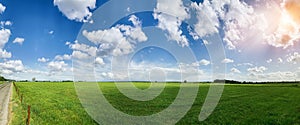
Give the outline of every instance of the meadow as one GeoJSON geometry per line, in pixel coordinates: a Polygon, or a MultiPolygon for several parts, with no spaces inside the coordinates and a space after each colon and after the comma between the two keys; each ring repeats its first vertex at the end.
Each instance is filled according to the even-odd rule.
{"type": "MultiPolygon", "coordinates": [[[[195,84],[186,87],[199,87],[199,91],[195,102],[189,111],[177,124],[254,124],[300,124],[300,85],[294,84],[289,84],[237,85],[225,85],[224,91],[220,101],[214,112],[205,121],[201,122],[198,121],[198,116],[199,114],[209,88],[209,84],[195,84]]],[[[73,83],[69,82],[18,82],[16,84],[23,96],[22,104],[19,97],[14,90],[13,97],[13,114],[12,124],[15,125],[24,124],[26,120],[27,105],[31,105],[31,124],[36,125],[47,124],[51,125],[55,124],[67,125],[80,124],[88,125],[97,124],[84,110],[77,96],[73,83]]],[[[114,85],[113,83],[99,83],[105,96],[114,107],[128,114],[135,115],[149,115],[161,111],[169,106],[176,97],[179,90],[180,84],[178,83],[167,83],[166,87],[162,93],[156,98],[150,101],[145,102],[135,101],[122,95],[114,85]]],[[[136,86],[141,89],[145,89],[149,87],[150,83],[135,83],[136,86]]]]}

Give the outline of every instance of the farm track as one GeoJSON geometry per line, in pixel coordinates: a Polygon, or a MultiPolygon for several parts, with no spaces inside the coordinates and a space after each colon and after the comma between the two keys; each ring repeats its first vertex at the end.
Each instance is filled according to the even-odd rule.
{"type": "Polygon", "coordinates": [[[7,82],[8,83],[1,84],[0,87],[0,125],[6,125],[8,124],[9,108],[9,102],[11,94],[11,83],[7,82]]]}

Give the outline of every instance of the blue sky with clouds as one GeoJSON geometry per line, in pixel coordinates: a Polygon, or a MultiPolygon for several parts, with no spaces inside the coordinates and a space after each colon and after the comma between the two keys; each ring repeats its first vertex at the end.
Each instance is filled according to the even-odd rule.
{"type": "Polygon", "coordinates": [[[113,0],[80,0],[76,1],[62,0],[25,0],[21,1],[13,0],[2,0],[0,6],[0,19],[1,23],[0,36],[0,74],[8,78],[22,80],[35,77],[39,80],[111,80],[151,80],[149,75],[155,80],[155,74],[150,74],[154,70],[162,70],[166,75],[166,80],[173,81],[178,81],[185,79],[192,81],[209,81],[224,75],[224,78],[244,81],[267,81],[300,80],[300,68],[299,39],[300,19],[294,11],[300,4],[297,0],[277,0],[269,1],[265,0],[251,1],[227,0],[223,1],[211,0],[176,0],[170,3],[166,0],[140,2],[127,0],[120,2],[113,0]]]}

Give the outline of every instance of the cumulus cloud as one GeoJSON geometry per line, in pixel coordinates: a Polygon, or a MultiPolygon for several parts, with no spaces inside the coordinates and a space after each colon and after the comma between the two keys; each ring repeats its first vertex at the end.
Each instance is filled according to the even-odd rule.
{"type": "Polygon", "coordinates": [[[26,39],[18,37],[14,39],[16,40],[13,41],[13,43],[17,43],[21,45],[22,45],[25,40],[26,39]]]}
{"type": "Polygon", "coordinates": [[[203,65],[206,66],[210,64],[210,61],[206,60],[207,59],[203,59],[199,61],[191,64],[194,66],[199,66],[203,65]]]}
{"type": "Polygon", "coordinates": [[[299,62],[300,62],[300,54],[298,52],[294,52],[294,53],[288,55],[287,62],[291,63],[296,64],[299,62]]]}
{"type": "Polygon", "coordinates": [[[200,37],[205,37],[203,36],[210,35],[216,33],[218,33],[218,29],[220,24],[219,23],[218,16],[216,12],[214,10],[213,5],[212,7],[210,1],[206,0],[204,0],[203,3],[200,3],[198,4],[195,2],[191,4],[191,7],[196,10],[197,14],[197,17],[198,21],[195,25],[195,30],[200,37]]]}
{"type": "Polygon", "coordinates": [[[263,66],[259,66],[261,67],[257,67],[249,68],[247,70],[248,72],[256,74],[257,73],[262,73],[267,70],[267,68],[263,66]]]}
{"type": "Polygon", "coordinates": [[[0,14],[1,14],[5,11],[6,7],[1,3],[0,4],[0,14]]]}
{"type": "Polygon", "coordinates": [[[219,29],[223,28],[224,32],[224,37],[223,39],[226,44],[228,49],[236,49],[236,45],[240,42],[244,40],[247,35],[247,31],[249,31],[249,28],[257,22],[261,22],[262,21],[257,21],[259,16],[254,14],[254,10],[251,6],[244,2],[239,0],[225,0],[219,1],[215,0],[209,1],[211,0],[204,0],[203,2],[198,4],[195,2],[191,4],[191,7],[196,10],[198,21],[194,26],[197,34],[202,37],[216,33],[219,33],[219,29]],[[220,27],[222,21],[223,27],[220,27]]]}
{"type": "Polygon", "coordinates": [[[8,29],[1,29],[0,32],[0,49],[3,49],[5,45],[8,41],[11,34],[11,31],[8,29]]]}
{"type": "Polygon", "coordinates": [[[158,28],[167,31],[167,35],[170,40],[174,40],[175,41],[179,44],[184,47],[189,45],[188,40],[184,34],[183,36],[183,32],[180,28],[181,25],[183,21],[189,18],[190,18],[189,11],[188,13],[188,8],[184,6],[182,0],[174,0],[171,2],[168,0],[158,0],[156,8],[154,10],[154,15],[153,13],[154,18],[158,20],[158,28]]]}
{"type": "Polygon", "coordinates": [[[73,58],[80,59],[86,59],[90,57],[89,55],[83,52],[79,51],[73,51],[72,56],[73,58]]]}
{"type": "Polygon", "coordinates": [[[3,50],[3,49],[5,45],[8,41],[11,34],[11,31],[8,29],[1,29],[0,32],[0,58],[11,58],[12,54],[11,53],[6,51],[7,50],[3,50]]]}
{"type": "Polygon", "coordinates": [[[57,6],[58,8],[68,19],[73,20],[80,22],[87,22],[91,21],[92,12],[90,12],[90,10],[96,8],[96,0],[54,0],[54,6],[57,6]]]}
{"type": "Polygon", "coordinates": [[[281,58],[276,59],[278,60],[278,63],[283,63],[283,59],[281,58]]]}
{"type": "Polygon", "coordinates": [[[96,57],[95,62],[96,64],[105,65],[105,63],[103,59],[99,57],[96,57]]]}
{"type": "Polygon", "coordinates": [[[54,34],[54,31],[52,30],[48,32],[50,35],[54,34]]]}
{"type": "Polygon", "coordinates": [[[230,71],[233,73],[241,73],[241,71],[236,68],[232,68],[230,71]]]}
{"type": "Polygon", "coordinates": [[[89,32],[85,30],[82,32],[85,37],[90,41],[99,46],[97,53],[100,56],[105,56],[110,55],[117,56],[124,55],[128,54],[132,52],[137,42],[143,42],[147,40],[148,39],[144,32],[142,31],[141,27],[141,23],[136,16],[132,15],[129,19],[133,24],[133,26],[125,25],[118,25],[109,29],[93,31],[89,32]]]}
{"type": "Polygon", "coordinates": [[[6,61],[2,63],[0,63],[0,68],[2,72],[2,73],[10,75],[11,74],[16,73],[23,72],[24,68],[24,66],[21,60],[8,60],[10,61],[6,61]]]}
{"type": "Polygon", "coordinates": [[[37,61],[40,62],[44,63],[49,61],[49,59],[47,58],[41,57],[43,58],[38,58],[37,61]]]}
{"type": "Polygon", "coordinates": [[[222,59],[222,63],[233,63],[234,61],[234,60],[227,58],[226,57],[223,61],[222,59]]]}
{"type": "Polygon", "coordinates": [[[274,60],[270,59],[265,62],[270,63],[274,60]]]}
{"type": "Polygon", "coordinates": [[[105,78],[112,79],[114,77],[113,73],[109,72],[103,72],[102,71],[101,76],[105,78]]]}
{"type": "Polygon", "coordinates": [[[51,72],[53,73],[58,72],[62,72],[67,70],[67,68],[68,64],[67,64],[63,61],[52,61],[47,64],[47,65],[51,72]]]}
{"type": "Polygon", "coordinates": [[[71,60],[72,56],[67,54],[63,54],[65,55],[56,55],[54,59],[57,60],[61,61],[64,60],[71,60]]]}
{"type": "Polygon", "coordinates": [[[7,26],[11,26],[12,24],[12,22],[10,21],[2,21],[0,22],[2,27],[7,26]]]}
{"type": "Polygon", "coordinates": [[[76,51],[80,51],[85,53],[91,56],[96,56],[97,48],[95,47],[80,43],[77,41],[76,40],[74,44],[69,43],[69,48],[73,50],[74,52],[74,50],[76,51]]]}
{"type": "Polygon", "coordinates": [[[257,81],[275,81],[279,82],[284,81],[296,81],[294,80],[299,79],[299,77],[297,73],[286,71],[276,71],[278,72],[262,73],[250,73],[249,75],[250,80],[257,81]]]}
{"type": "Polygon", "coordinates": [[[0,49],[0,58],[11,58],[12,56],[11,52],[8,52],[5,50],[0,49]]]}
{"type": "Polygon", "coordinates": [[[123,79],[130,79],[128,78],[129,76],[131,80],[143,80],[162,81],[160,80],[180,81],[184,80],[193,81],[205,80],[210,79],[208,75],[204,73],[204,71],[197,68],[191,64],[189,64],[181,63],[179,66],[175,65],[165,64],[146,62],[136,62],[132,61],[129,65],[129,69],[128,67],[129,72],[113,72],[114,74],[114,78],[123,79]]]}

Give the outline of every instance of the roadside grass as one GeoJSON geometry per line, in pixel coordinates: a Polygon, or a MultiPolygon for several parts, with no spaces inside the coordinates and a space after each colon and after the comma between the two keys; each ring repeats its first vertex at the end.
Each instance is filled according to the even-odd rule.
{"type": "MultiPolygon", "coordinates": [[[[198,121],[198,116],[201,110],[201,107],[204,101],[209,88],[209,84],[194,84],[189,87],[199,87],[198,95],[190,111],[177,123],[182,125],[189,124],[265,124],[300,124],[300,87],[296,84],[278,84],[256,85],[226,85],[221,99],[214,112],[205,121],[201,122],[198,121]]],[[[47,82],[43,83],[16,83],[24,97],[22,105],[19,101],[19,97],[14,93],[13,99],[14,103],[13,108],[13,118],[12,123],[13,125],[24,124],[26,119],[26,114],[27,104],[31,105],[32,111],[31,124],[35,125],[44,124],[65,124],[63,125],[72,124],[96,124],[83,109],[77,97],[73,83],[64,83],[47,82]]],[[[143,102],[130,99],[122,94],[113,83],[99,83],[100,86],[105,96],[114,107],[128,114],[135,115],[150,115],[161,111],[168,107],[176,97],[179,90],[180,84],[178,83],[167,83],[166,87],[162,93],[156,98],[150,101],[143,102]]],[[[134,83],[134,85],[141,89],[145,89],[149,87],[151,83],[134,83]]]]}

